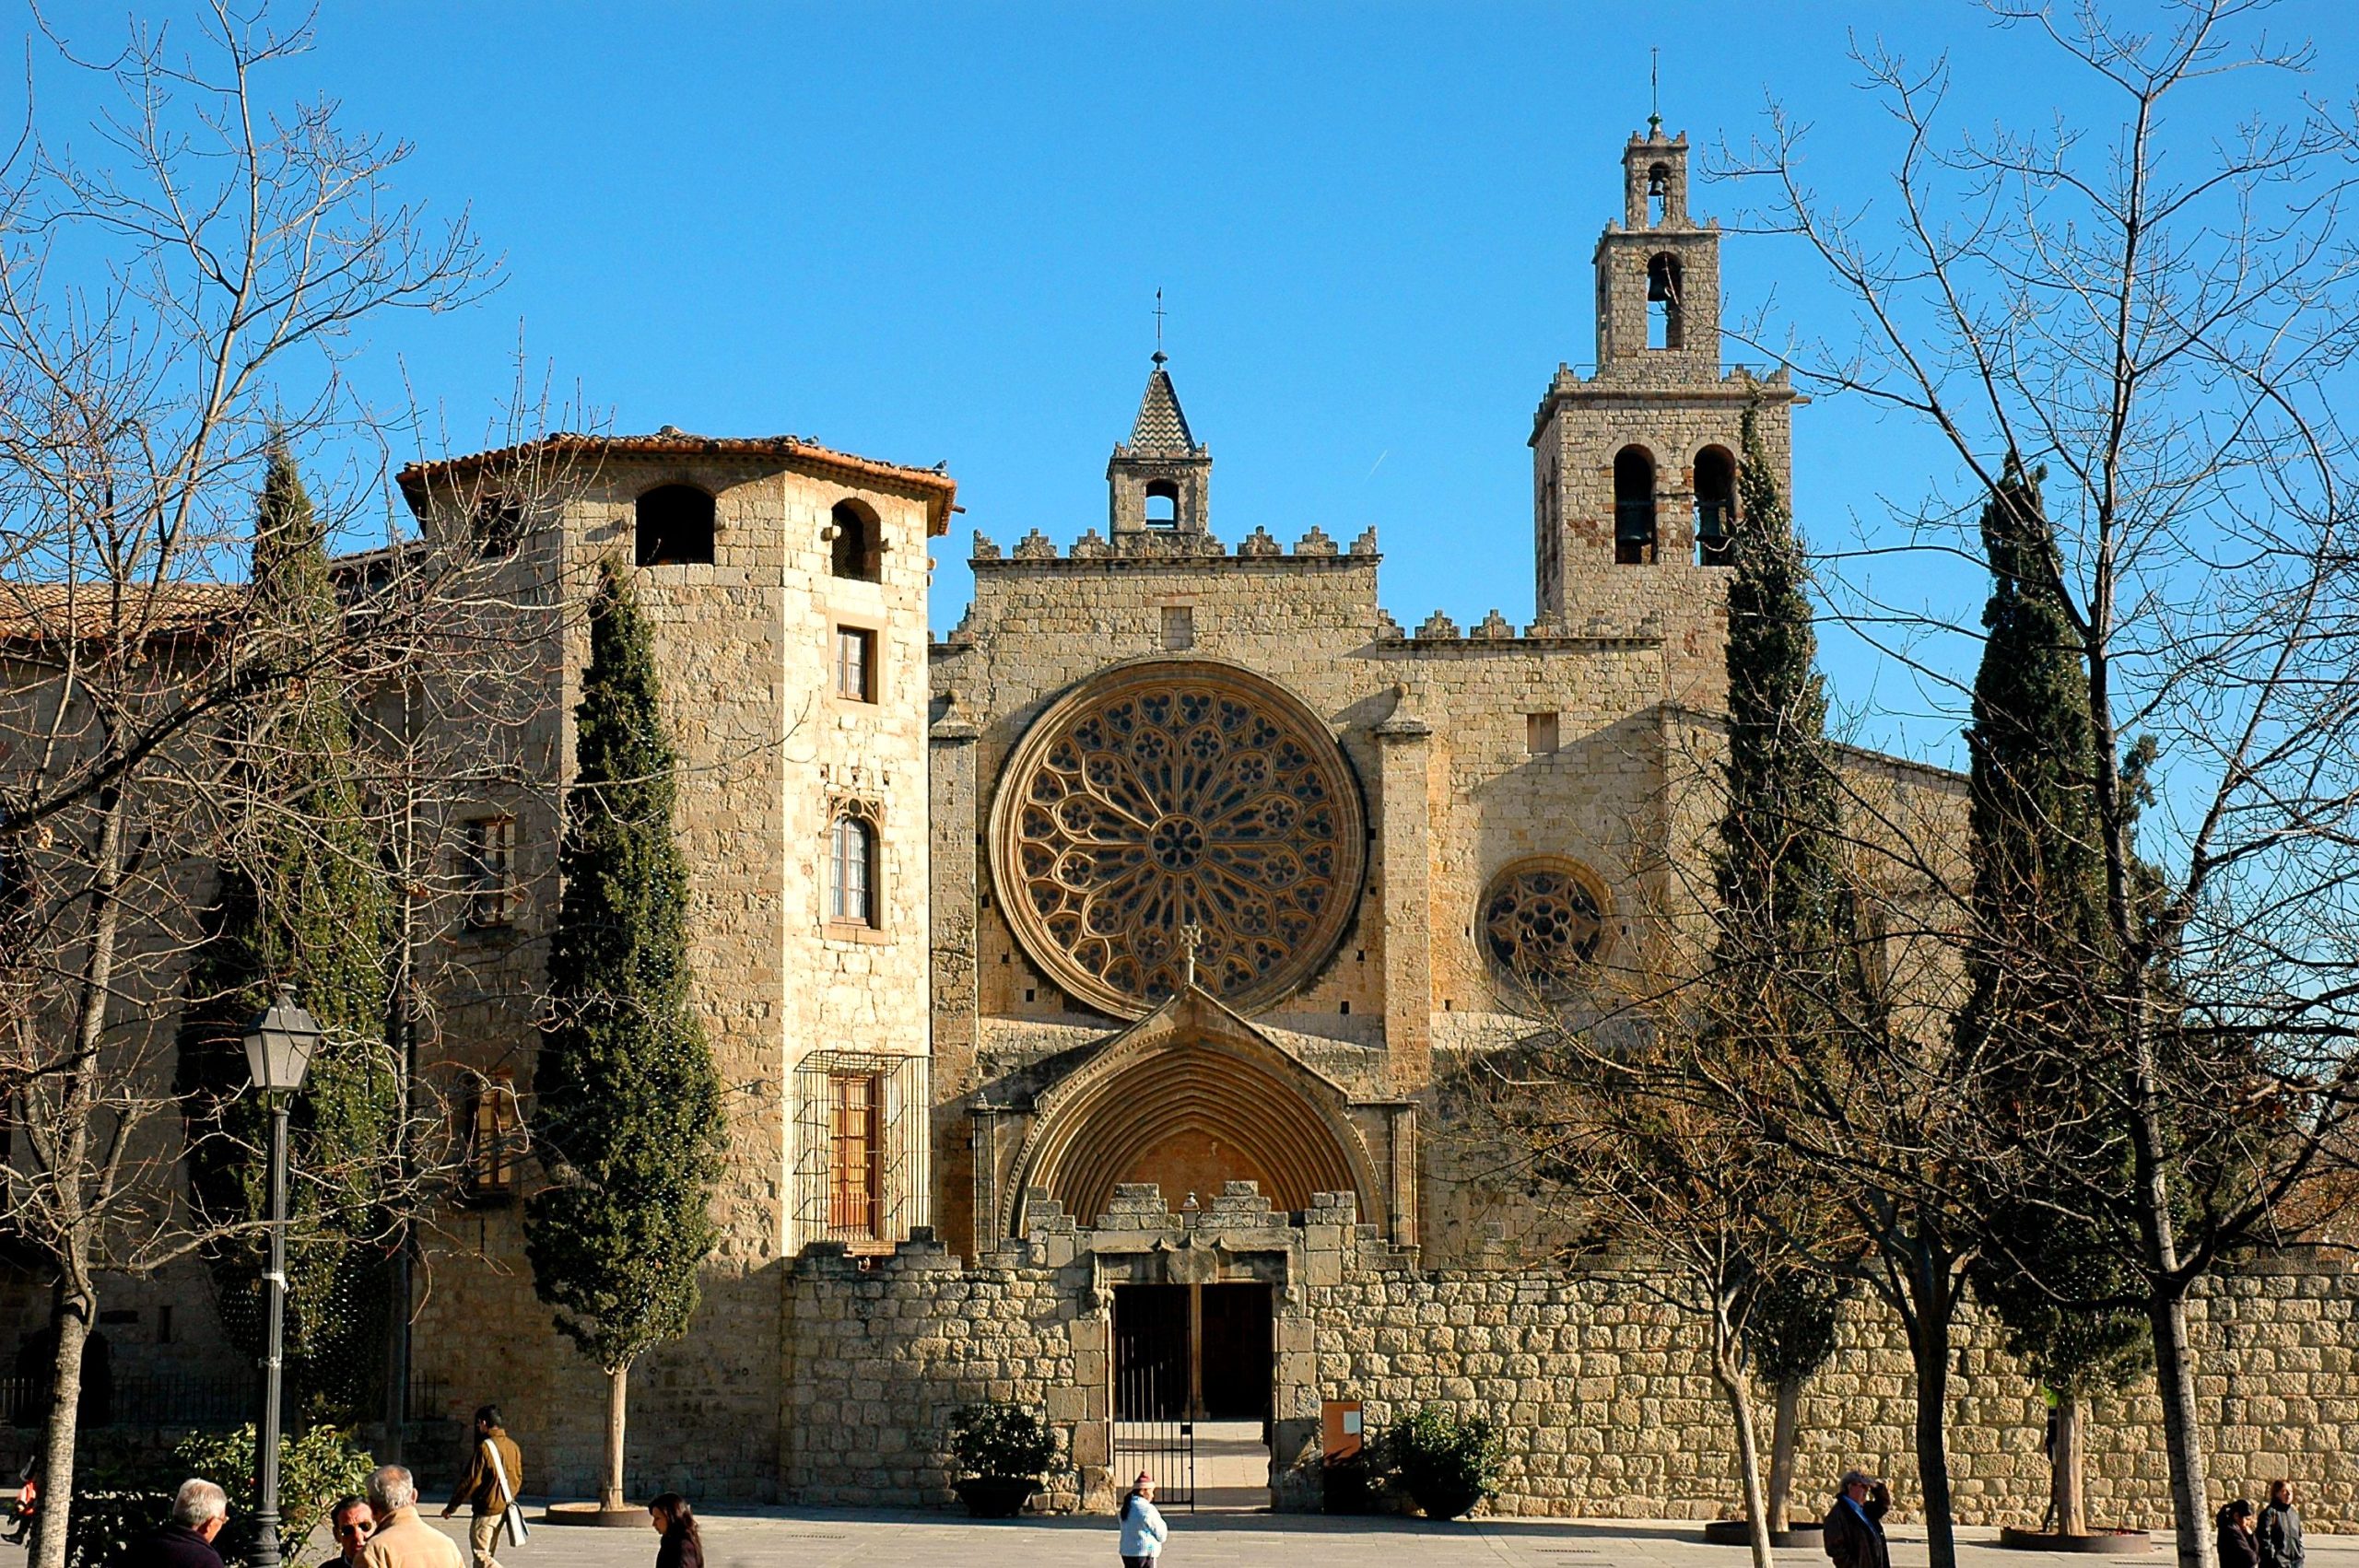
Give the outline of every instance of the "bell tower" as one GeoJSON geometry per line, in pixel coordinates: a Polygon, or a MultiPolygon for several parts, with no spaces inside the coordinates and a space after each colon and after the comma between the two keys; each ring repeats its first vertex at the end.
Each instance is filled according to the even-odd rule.
{"type": "Polygon", "coordinates": [[[1208,448],[1195,442],[1166,367],[1168,358],[1158,347],[1129,442],[1116,445],[1106,472],[1109,488],[1109,532],[1116,542],[1146,533],[1201,535],[1208,531],[1210,458],[1208,448]]]}
{"type": "Polygon", "coordinates": [[[1720,357],[1719,229],[1691,216],[1688,138],[1665,136],[1657,119],[1622,149],[1622,213],[1602,232],[1594,250],[1596,362],[1583,371],[1561,364],[1536,413],[1533,431],[1536,603],[1541,620],[1568,623],[1625,618],[1628,611],[1662,595],[1625,591],[1636,578],[1694,577],[1671,593],[1672,601],[1718,603],[1734,516],[1743,413],[1750,406],[1782,486],[1788,480],[1790,405],[1797,401],[1783,368],[1760,377],[1744,368],[1724,373],[1720,357]]]}

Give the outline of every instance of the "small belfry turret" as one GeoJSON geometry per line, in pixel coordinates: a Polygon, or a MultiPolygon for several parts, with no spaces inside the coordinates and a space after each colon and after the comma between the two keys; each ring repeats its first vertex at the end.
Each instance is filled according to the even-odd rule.
{"type": "Polygon", "coordinates": [[[1109,491],[1109,529],[1115,539],[1148,533],[1202,534],[1208,531],[1210,456],[1208,448],[1195,441],[1166,368],[1168,357],[1158,347],[1129,442],[1116,445],[1107,471],[1109,491]]]}
{"type": "Polygon", "coordinates": [[[1623,212],[1602,234],[1594,250],[1597,362],[1587,376],[1561,364],[1536,413],[1533,431],[1536,607],[1542,621],[1563,622],[1626,618],[1654,599],[1626,591],[1634,580],[1614,575],[1627,568],[1655,568],[1654,577],[1698,574],[1684,586],[1664,588],[1666,608],[1717,601],[1720,586],[1709,568],[1725,567],[1737,518],[1735,483],[1743,414],[1751,405],[1781,487],[1788,487],[1790,407],[1797,400],[1783,369],[1761,378],[1743,369],[1724,375],[1720,360],[1719,229],[1690,215],[1688,138],[1665,136],[1656,118],[1622,153],[1623,212]]]}
{"type": "Polygon", "coordinates": [[[1718,379],[1719,347],[1719,231],[1716,224],[1699,228],[1688,215],[1688,139],[1662,137],[1658,123],[1647,136],[1633,136],[1623,150],[1625,218],[1602,235],[1595,253],[1598,295],[1597,358],[1600,369],[1640,370],[1654,376],[1702,374],[1718,379]]]}

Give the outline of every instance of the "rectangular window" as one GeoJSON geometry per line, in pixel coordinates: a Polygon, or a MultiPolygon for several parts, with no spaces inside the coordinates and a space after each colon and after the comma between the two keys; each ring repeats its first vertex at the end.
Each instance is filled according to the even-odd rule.
{"type": "Polygon", "coordinates": [[[840,626],[836,630],[835,696],[845,700],[865,703],[876,702],[875,633],[868,629],[840,626]]]}
{"type": "Polygon", "coordinates": [[[503,1074],[480,1079],[465,1106],[465,1177],[467,1196],[479,1199],[509,1196],[514,1189],[518,1164],[520,1118],[512,1082],[503,1074]]]}
{"type": "Polygon", "coordinates": [[[1533,755],[1550,755],[1558,751],[1560,746],[1559,715],[1554,712],[1527,714],[1527,751],[1533,755]]]}
{"type": "Polygon", "coordinates": [[[881,1192],[881,1095],[879,1079],[874,1074],[833,1074],[828,1081],[830,1113],[828,1230],[833,1237],[868,1240],[877,1235],[881,1192]]]}
{"type": "Polygon", "coordinates": [[[468,926],[478,930],[506,927],[514,921],[518,901],[514,877],[514,820],[505,816],[473,819],[465,824],[463,848],[468,926]]]}
{"type": "Polygon", "coordinates": [[[166,1304],[158,1307],[156,1343],[162,1345],[169,1345],[174,1343],[173,1305],[166,1304]]]}
{"type": "Polygon", "coordinates": [[[1195,640],[1192,607],[1182,605],[1164,606],[1161,612],[1163,647],[1168,650],[1181,650],[1193,648],[1195,640]]]}

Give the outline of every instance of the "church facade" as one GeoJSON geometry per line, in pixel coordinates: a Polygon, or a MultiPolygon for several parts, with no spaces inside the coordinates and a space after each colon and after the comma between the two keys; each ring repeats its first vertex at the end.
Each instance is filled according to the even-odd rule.
{"type": "MultiPolygon", "coordinates": [[[[1212,457],[1158,352],[1129,433],[1109,456],[1105,530],[973,543],[974,599],[947,638],[929,636],[927,548],[957,510],[951,478],[789,439],[562,438],[404,473],[425,529],[470,528],[520,465],[558,476],[486,550],[507,603],[528,607],[504,707],[450,708],[487,785],[441,828],[465,857],[425,966],[420,1071],[451,1093],[473,1180],[427,1244],[412,1295],[411,1416],[430,1425],[497,1401],[551,1492],[588,1491],[604,1434],[604,1380],[552,1330],[525,1262],[519,1198],[534,1181],[528,1095],[585,638],[575,603],[601,560],[627,557],[653,631],[676,745],[698,997],[728,1097],[728,1161],[696,1327],[633,1370],[628,1485],[715,1499],[898,1506],[949,1500],[942,1428],[963,1403],[1013,1398],[1045,1411],[1065,1448],[1051,1506],[1110,1507],[1112,1477],[1169,1463],[1180,1425],[1225,1422],[1255,1435],[1273,1506],[1317,1507],[1321,1458],[1341,1433],[1438,1401],[1495,1419],[1508,1435],[1503,1510],[1566,1515],[1718,1515],[1734,1498],[1728,1425],[1685,1321],[1612,1270],[1572,1270],[1443,1090],[1454,1067],[1637,975],[1684,907],[1716,805],[1693,781],[1723,700],[1726,555],[1745,417],[1788,492],[1795,392],[1784,376],[1722,367],[1719,229],[1689,213],[1687,144],[1652,130],[1622,149],[1620,213],[1597,241],[1595,364],[1550,378],[1532,421],[1533,620],[1401,624],[1380,604],[1379,542],[1216,511],[1212,457]]],[[[2223,1471],[2315,1473],[2341,1440],[2354,1293],[2346,1280],[2283,1273],[2213,1299],[2214,1332],[2284,1352],[2266,1407],[2224,1394],[2212,1444],[2223,1471]]],[[[1803,1492],[1855,1463],[1907,1474],[1913,1414],[1897,1330],[1861,1307],[1804,1406],[1803,1492]]],[[[1971,1328],[1958,1375],[1957,1506],[1969,1522],[2038,1515],[2046,1487],[2038,1395],[1984,1328],[1971,1328]]],[[[2098,1403],[2091,1483],[2095,1508],[2123,1522],[2168,1520],[2152,1410],[2134,1395],[2098,1403]]],[[[1916,812],[1954,816],[1961,781],[1910,763],[1858,757],[1916,812]]],[[[138,1287],[193,1323],[205,1310],[184,1279],[138,1287]]],[[[2313,1520],[2350,1515],[2349,1478],[2311,1490],[2313,1520]]]]}

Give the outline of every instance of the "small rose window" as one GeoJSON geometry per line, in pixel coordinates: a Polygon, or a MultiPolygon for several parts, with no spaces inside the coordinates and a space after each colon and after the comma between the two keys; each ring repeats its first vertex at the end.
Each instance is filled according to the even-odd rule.
{"type": "Polygon", "coordinates": [[[1477,924],[1477,939],[1495,975],[1516,994],[1556,999],[1577,988],[1588,968],[1603,956],[1610,944],[1607,895],[1600,880],[1585,867],[1569,860],[1548,858],[1516,861],[1496,873],[1484,896],[1477,924]]]}

